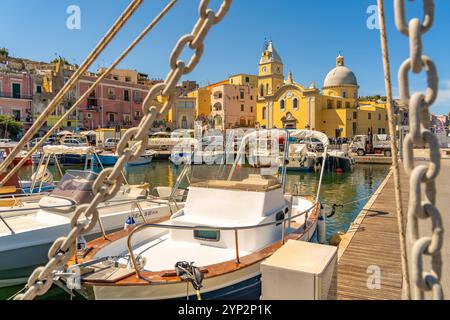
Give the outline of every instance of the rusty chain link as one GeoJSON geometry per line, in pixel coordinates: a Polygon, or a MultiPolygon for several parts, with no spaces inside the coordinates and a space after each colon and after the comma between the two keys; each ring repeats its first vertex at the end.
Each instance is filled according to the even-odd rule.
{"type": "Polygon", "coordinates": [[[440,148],[437,138],[430,130],[430,116],[429,107],[435,102],[438,92],[438,76],[437,69],[433,61],[423,54],[422,36],[431,29],[434,21],[435,9],[434,0],[423,0],[424,17],[422,22],[417,18],[411,19],[409,23],[406,22],[406,13],[405,0],[394,0],[395,17],[397,29],[403,34],[409,37],[410,56],[399,68],[399,89],[402,103],[409,106],[410,120],[410,131],[405,138],[404,147],[404,166],[406,171],[410,176],[410,196],[408,208],[408,221],[407,228],[411,257],[409,265],[414,291],[414,299],[421,300],[425,298],[425,292],[431,292],[434,299],[443,299],[443,293],[441,283],[442,263],[441,250],[443,243],[443,227],[440,213],[436,206],[436,179],[439,174],[441,157],[440,148]],[[427,79],[427,89],[425,93],[415,93],[410,96],[408,73],[411,71],[416,74],[420,73],[425,68],[427,79]],[[430,160],[427,165],[416,165],[414,159],[414,147],[426,147],[430,149],[430,160]],[[420,237],[419,230],[420,220],[430,219],[432,226],[432,237],[420,237]],[[424,271],[424,256],[431,256],[431,271],[424,271]]]}
{"type": "Polygon", "coordinates": [[[222,4],[216,13],[208,8],[211,0],[201,0],[199,7],[199,18],[191,33],[183,36],[179,39],[172,52],[169,61],[171,69],[164,82],[156,85],[151,88],[143,103],[143,117],[139,126],[128,130],[123,136],[117,147],[118,161],[114,167],[103,170],[93,184],[93,190],[94,198],[90,204],[78,206],[71,220],[71,230],[68,236],[57,239],[53,244],[48,253],[49,262],[44,267],[40,267],[34,270],[27,283],[25,292],[16,296],[14,300],[31,300],[46,293],[52,286],[55,272],[61,270],[69,260],[76,252],[76,240],[78,236],[84,235],[94,228],[99,218],[98,205],[102,202],[112,199],[119,191],[123,181],[122,170],[127,163],[138,159],[147,147],[149,138],[148,134],[154,121],[158,115],[164,117],[175,102],[175,89],[182,76],[188,74],[193,71],[201,59],[204,49],[204,41],[212,26],[222,21],[231,6],[232,0],[223,0],[222,4]],[[194,51],[193,56],[187,64],[179,58],[182,52],[187,47],[194,51]],[[158,112],[154,102],[158,97],[162,97],[164,103],[163,108],[158,112]]]}

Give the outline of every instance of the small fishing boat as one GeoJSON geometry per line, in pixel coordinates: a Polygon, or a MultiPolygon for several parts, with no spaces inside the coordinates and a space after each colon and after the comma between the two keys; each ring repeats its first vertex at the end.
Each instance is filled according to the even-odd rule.
{"type": "MultiPolygon", "coordinates": [[[[23,160],[26,156],[28,152],[24,150],[25,151],[21,151],[15,158],[14,157],[13,164],[16,165],[23,160]]],[[[32,165],[32,159],[30,158],[28,158],[24,164],[25,166],[30,165],[32,165]]]]}
{"type": "MultiPolygon", "coordinates": [[[[324,236],[324,221],[318,200],[319,188],[317,198],[285,193],[286,171],[284,162],[280,177],[277,165],[273,167],[241,164],[246,152],[246,146],[250,140],[257,137],[259,133],[251,133],[244,138],[235,163],[230,166],[195,166],[191,168],[190,184],[185,207],[175,213],[168,219],[162,219],[153,224],[144,224],[112,234],[107,241],[101,238],[88,243],[88,254],[78,253],[78,264],[73,258],[66,274],[77,271],[80,286],[74,289],[89,299],[180,299],[197,295],[207,299],[258,299],[261,293],[260,264],[279,249],[289,239],[309,242],[314,236],[317,228],[324,236]]],[[[63,276],[62,280],[68,284],[71,276],[63,276]]],[[[300,135],[312,133],[300,130],[294,134],[300,135]]]]}
{"type": "MultiPolygon", "coordinates": [[[[98,156],[93,159],[93,165],[100,165],[100,163],[104,166],[110,166],[115,165],[118,160],[118,155],[111,153],[99,153],[98,156]]],[[[151,163],[156,153],[156,152],[152,150],[148,150],[144,152],[144,153],[139,159],[128,163],[127,166],[138,166],[147,165],[151,163]]]]}
{"type": "MultiPolygon", "coordinates": [[[[47,258],[47,253],[54,240],[67,234],[70,229],[71,214],[75,206],[87,203],[92,199],[92,184],[99,175],[89,171],[67,171],[54,191],[49,194],[41,196],[18,197],[14,198],[15,202],[0,208],[0,287],[6,287],[23,283],[35,266],[44,263],[47,258]]],[[[118,194],[111,200],[100,204],[99,209],[101,224],[96,226],[87,236],[88,240],[123,228],[125,222],[129,219],[144,222],[150,222],[169,217],[176,210],[183,207],[183,194],[170,192],[171,196],[166,198],[150,195],[147,186],[124,186],[118,194]]]]}

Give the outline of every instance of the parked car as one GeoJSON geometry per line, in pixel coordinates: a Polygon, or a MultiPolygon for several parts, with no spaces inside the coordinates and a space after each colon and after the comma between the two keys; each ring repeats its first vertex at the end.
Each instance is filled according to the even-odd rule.
{"type": "Polygon", "coordinates": [[[106,149],[111,149],[115,148],[120,141],[120,139],[116,138],[108,138],[101,144],[101,148],[102,147],[106,149]]]}

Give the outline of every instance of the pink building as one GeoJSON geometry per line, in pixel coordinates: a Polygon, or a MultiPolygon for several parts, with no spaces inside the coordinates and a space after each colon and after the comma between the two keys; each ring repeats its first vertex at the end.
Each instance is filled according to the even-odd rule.
{"type": "MultiPolygon", "coordinates": [[[[142,103],[149,89],[146,85],[136,83],[110,79],[105,79],[96,89],[87,100],[80,105],[78,112],[80,121],[79,126],[88,129],[92,129],[113,127],[119,125],[124,128],[131,127],[139,124],[142,117],[142,103]]],[[[96,77],[85,76],[79,81],[78,88],[78,95],[79,97],[86,92],[91,85],[96,81],[96,77]]]]}
{"type": "Polygon", "coordinates": [[[256,120],[256,89],[250,85],[241,85],[223,84],[213,88],[211,98],[212,111],[211,116],[213,118],[214,126],[217,129],[223,130],[240,127],[254,127],[256,120]]]}
{"type": "Polygon", "coordinates": [[[6,115],[10,116],[16,120],[28,124],[32,121],[31,111],[32,105],[32,99],[34,88],[32,77],[26,72],[15,72],[6,67],[4,64],[0,64],[0,115],[6,115]]]}

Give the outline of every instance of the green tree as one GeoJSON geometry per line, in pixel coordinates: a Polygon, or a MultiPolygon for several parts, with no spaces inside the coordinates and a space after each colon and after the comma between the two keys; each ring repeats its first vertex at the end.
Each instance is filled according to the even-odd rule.
{"type": "Polygon", "coordinates": [[[8,58],[9,54],[9,53],[8,49],[3,47],[4,48],[0,48],[0,55],[4,56],[4,57],[8,58]]]}
{"type": "Polygon", "coordinates": [[[0,137],[3,137],[2,138],[6,136],[12,137],[16,137],[21,130],[23,126],[21,122],[16,121],[12,118],[8,116],[2,115],[0,115],[0,137]],[[5,135],[5,131],[7,131],[8,135],[5,135]]]}
{"type": "Polygon", "coordinates": [[[68,60],[61,56],[57,57],[59,58],[56,58],[49,63],[56,64],[58,62],[63,62],[65,65],[72,66],[72,64],[68,62],[68,60]]]}

